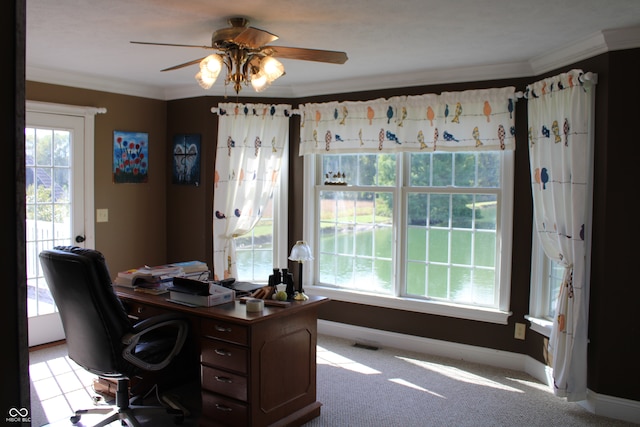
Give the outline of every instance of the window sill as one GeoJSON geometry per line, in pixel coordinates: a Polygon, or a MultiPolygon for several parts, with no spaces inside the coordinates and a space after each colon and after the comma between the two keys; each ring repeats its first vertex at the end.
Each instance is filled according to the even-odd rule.
{"type": "Polygon", "coordinates": [[[444,316],[491,323],[504,324],[508,324],[508,319],[512,313],[499,310],[482,307],[472,307],[432,301],[421,300],[383,295],[377,295],[366,293],[320,286],[314,285],[305,286],[305,293],[311,295],[324,296],[334,300],[381,307],[444,316]]]}
{"type": "Polygon", "coordinates": [[[551,334],[552,326],[552,322],[546,319],[538,318],[528,315],[526,315],[525,318],[527,320],[531,323],[530,329],[541,334],[549,338],[551,334]]]}

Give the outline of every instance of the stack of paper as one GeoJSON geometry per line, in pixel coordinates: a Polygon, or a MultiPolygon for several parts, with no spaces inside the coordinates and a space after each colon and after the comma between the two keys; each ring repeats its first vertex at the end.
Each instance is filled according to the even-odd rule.
{"type": "Polygon", "coordinates": [[[168,266],[174,266],[182,268],[184,272],[186,277],[192,278],[198,280],[209,280],[209,269],[208,265],[204,262],[198,261],[183,261],[185,262],[180,262],[168,264],[168,266]]]}
{"type": "Polygon", "coordinates": [[[166,265],[164,266],[152,267],[146,266],[119,272],[113,283],[116,285],[135,288],[139,286],[146,287],[156,287],[163,283],[170,283],[174,277],[184,276],[185,274],[184,270],[178,266],[170,266],[166,265]]]}

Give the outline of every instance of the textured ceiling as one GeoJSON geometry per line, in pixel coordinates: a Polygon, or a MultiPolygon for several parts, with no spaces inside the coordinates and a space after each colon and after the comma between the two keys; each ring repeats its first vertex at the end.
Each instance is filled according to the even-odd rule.
{"type": "MultiPolygon", "coordinates": [[[[339,65],[293,60],[282,60],[287,72],[260,96],[293,97],[380,88],[535,75],[603,51],[640,46],[640,0],[446,0],[252,0],[216,1],[194,0],[31,0],[27,2],[27,79],[165,99],[225,94],[225,87],[220,79],[209,92],[201,89],[194,80],[197,65],[169,72],[159,72],[165,68],[205,56],[211,51],[195,48],[150,46],[131,44],[131,40],[182,44],[209,45],[213,31],[227,26],[228,17],[248,17],[251,26],[269,31],[279,36],[273,45],[346,51],[349,58],[345,64],[339,65]]],[[[247,86],[240,94],[254,97],[254,90],[247,86]]],[[[231,87],[226,87],[226,94],[235,95],[231,87]]]]}

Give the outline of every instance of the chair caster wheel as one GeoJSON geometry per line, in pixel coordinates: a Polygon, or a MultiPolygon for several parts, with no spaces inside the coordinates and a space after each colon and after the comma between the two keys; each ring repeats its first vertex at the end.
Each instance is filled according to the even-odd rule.
{"type": "Polygon", "coordinates": [[[80,421],[81,417],[80,415],[73,415],[75,416],[71,416],[70,419],[71,424],[75,425],[80,421]]]}

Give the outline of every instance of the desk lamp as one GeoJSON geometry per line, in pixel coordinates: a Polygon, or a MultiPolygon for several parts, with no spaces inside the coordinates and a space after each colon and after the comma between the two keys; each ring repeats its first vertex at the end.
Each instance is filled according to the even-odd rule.
{"type": "Polygon", "coordinates": [[[308,296],[304,294],[303,283],[303,262],[310,261],[314,259],[312,255],[311,249],[308,244],[304,241],[297,241],[293,247],[289,256],[289,260],[296,261],[299,263],[299,283],[298,290],[294,296],[294,300],[307,300],[308,296]]]}

